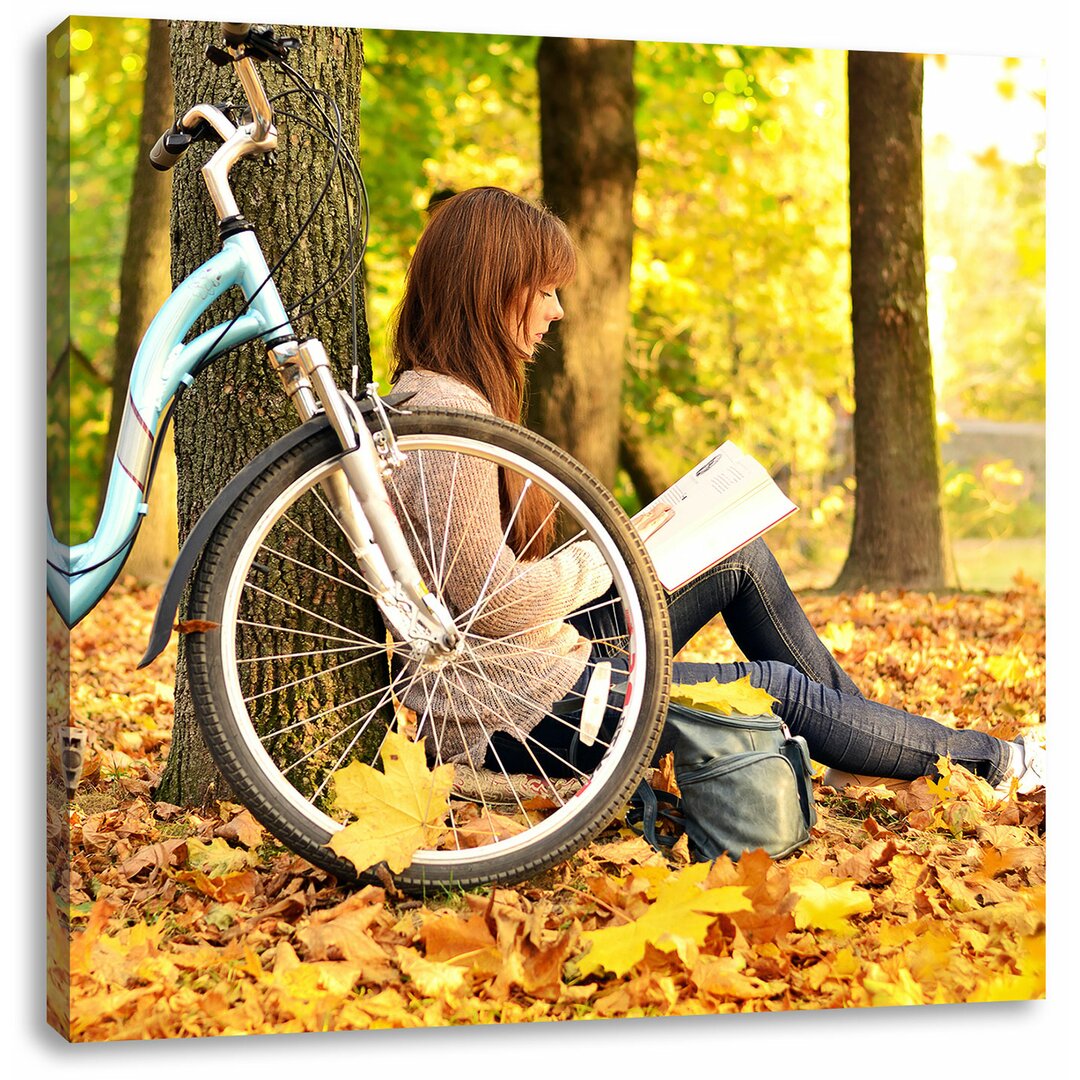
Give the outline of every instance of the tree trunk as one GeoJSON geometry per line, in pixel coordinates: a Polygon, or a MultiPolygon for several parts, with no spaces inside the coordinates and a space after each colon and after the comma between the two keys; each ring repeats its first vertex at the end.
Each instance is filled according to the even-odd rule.
{"type": "Polygon", "coordinates": [[[946,581],[946,554],[940,499],[940,464],[927,318],[923,221],[921,117],[923,73],[922,58],[897,54],[852,52],[849,56],[851,278],[855,397],[854,436],[856,487],[854,528],[848,557],[836,587],[941,589],[946,581]]]}
{"type": "MultiPolygon", "coordinates": [[[[258,343],[218,358],[183,396],[176,415],[179,527],[183,538],[225,482],[257,453],[298,422],[258,343]]],[[[279,113],[277,162],[273,169],[253,160],[242,161],[232,173],[234,191],[244,216],[253,223],[271,267],[294,238],[318,196],[333,158],[328,143],[279,113]]],[[[276,34],[300,37],[304,47],[289,60],[312,83],[339,103],[350,147],[357,153],[356,135],[362,63],[362,37],[359,29],[275,27],[276,34]]],[[[228,794],[199,736],[187,683],[184,641],[181,637],[178,661],[176,711],[171,752],[156,796],[178,804],[198,805],[228,794]]],[[[176,165],[172,222],[173,279],[178,282],[218,249],[216,222],[208,194],[197,172],[208,151],[196,143],[176,165]]],[[[339,187],[335,188],[276,278],[288,308],[330,275],[346,251],[347,208],[339,187]]],[[[172,22],[172,64],[178,114],[195,102],[240,101],[242,93],[232,68],[216,68],[203,57],[205,46],[218,41],[218,23],[172,22]]],[[[352,365],[348,288],[316,311],[314,319],[294,319],[297,336],[319,335],[333,361],[336,378],[348,387],[352,365]]],[[[359,611],[331,591],[320,597],[321,608],[370,627],[371,610],[359,611]]],[[[370,359],[361,301],[358,328],[361,384],[370,378],[370,359]]],[[[268,64],[259,66],[269,95],[292,86],[268,64]]],[[[239,304],[234,294],[215,305],[205,326],[229,318],[239,304]]],[[[293,94],[278,107],[325,124],[293,94]]],[[[289,676],[304,663],[294,659],[281,667],[289,676]]],[[[292,651],[283,642],[277,652],[292,651]]]]}
{"type": "MultiPolygon", "coordinates": [[[[173,84],[169,66],[169,23],[164,20],[150,20],[142,117],[120,281],[120,305],[112,380],[112,401],[99,504],[103,503],[111,461],[125,407],[132,364],[139,345],[152,318],[169,295],[172,285],[169,262],[161,256],[168,249],[171,177],[151,167],[148,152],[173,119],[173,84]]],[[[125,565],[125,572],[133,575],[143,584],[164,582],[177,550],[177,530],[175,460],[171,433],[161,451],[155,475],[151,510],[141,525],[135,547],[125,565]]]]}
{"type": "Polygon", "coordinates": [[[660,496],[677,477],[669,478],[656,459],[656,455],[650,450],[649,437],[643,426],[624,413],[622,420],[621,438],[619,449],[619,463],[626,472],[643,507],[660,496]]]}
{"type": "Polygon", "coordinates": [[[605,484],[613,487],[619,460],[622,376],[626,343],[630,324],[629,297],[633,228],[632,202],[638,162],[634,121],[633,41],[544,38],[538,50],[543,187],[545,202],[566,221],[579,249],[578,277],[561,295],[566,317],[556,325],[551,349],[543,351],[531,370],[528,424],[575,456],[605,484]]]}

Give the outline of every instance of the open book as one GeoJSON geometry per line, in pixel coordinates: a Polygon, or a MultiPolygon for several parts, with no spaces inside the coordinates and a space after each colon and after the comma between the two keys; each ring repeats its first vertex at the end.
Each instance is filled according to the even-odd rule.
{"type": "Polygon", "coordinates": [[[760,463],[727,441],[632,518],[652,558],[661,583],[670,592],[740,548],[797,510],[760,463]]]}

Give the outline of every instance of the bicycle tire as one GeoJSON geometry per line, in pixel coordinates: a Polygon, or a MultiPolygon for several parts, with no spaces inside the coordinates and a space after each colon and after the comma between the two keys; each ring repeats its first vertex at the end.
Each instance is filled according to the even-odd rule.
{"type": "MultiPolygon", "coordinates": [[[[335,704],[341,670],[358,659],[338,661],[351,650],[367,649],[369,664],[389,685],[377,688],[385,707],[368,709],[362,731],[373,725],[374,735],[402,713],[400,675],[391,674],[394,644],[379,623],[366,635],[341,621],[330,624],[324,601],[327,590],[340,589],[354,571],[329,547],[328,509],[318,483],[334,471],[342,452],[332,432],[326,429],[285,453],[236,500],[208,543],[193,582],[188,618],[219,625],[188,636],[188,671],[196,712],[207,747],[241,802],[286,846],[343,880],[371,877],[326,845],[343,823],[333,808],[328,777],[352,757],[378,768],[372,738],[361,755],[356,732],[338,757],[338,748],[361,720],[346,722],[356,701],[335,704]],[[307,674],[280,676],[279,630],[294,644],[291,663],[309,666],[307,674]],[[244,616],[258,602],[273,609],[253,620],[244,616]],[[341,714],[330,752],[326,729],[341,714]],[[322,638],[326,647],[300,648],[322,638]]],[[[438,846],[417,851],[410,866],[394,876],[399,888],[416,894],[438,887],[518,882],[571,855],[604,828],[629,800],[655,751],[666,709],[670,680],[671,643],[666,603],[639,536],[611,495],[568,454],[526,429],[481,415],[427,409],[394,417],[393,426],[401,449],[423,463],[434,454],[462,455],[452,460],[515,470],[556,497],[560,510],[598,546],[612,574],[614,588],[628,624],[624,646],[632,675],[614,731],[603,731],[601,760],[559,786],[544,771],[542,790],[554,807],[547,815],[524,804],[516,780],[495,768],[494,783],[512,787],[514,834],[498,835],[506,827],[483,793],[493,773],[469,760],[454,766],[463,788],[478,787],[480,794],[450,796],[449,828],[438,846]],[[470,814],[486,829],[497,820],[490,842],[461,847],[470,814]]],[[[438,728],[426,709],[418,724],[430,737],[438,728]]],[[[420,569],[428,579],[440,576],[430,565],[420,569]]]]}

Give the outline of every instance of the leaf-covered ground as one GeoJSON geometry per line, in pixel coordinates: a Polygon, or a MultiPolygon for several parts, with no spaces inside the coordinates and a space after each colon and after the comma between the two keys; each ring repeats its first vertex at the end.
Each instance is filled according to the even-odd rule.
{"type": "MultiPolygon", "coordinates": [[[[49,1018],[79,1041],[356,1028],[408,1027],[564,1019],[1025,999],[1045,996],[1045,805],[1042,793],[997,804],[982,781],[948,768],[944,780],[840,794],[815,781],[819,820],[810,845],[777,863],[759,853],[708,865],[688,863],[680,845],[663,857],[619,824],[560,868],[519,887],[408,900],[386,886],[343,892],[331,878],[284,850],[240,807],[226,802],[197,813],[152,799],[170,739],[175,647],[137,672],[157,593],[122,584],[70,636],[71,721],[89,733],[84,778],[71,805],[51,787],[49,836],[56,891],[50,897],[49,1018]]],[[[1040,588],[1022,580],[1006,596],[871,594],[805,597],[804,606],[825,640],[866,693],[886,702],[1007,737],[1043,724],[1045,696],[1045,604],[1040,588]]],[[[734,655],[720,625],[695,638],[684,658],[734,655]]],[[[54,715],[63,698],[64,631],[50,623],[54,715]]]]}

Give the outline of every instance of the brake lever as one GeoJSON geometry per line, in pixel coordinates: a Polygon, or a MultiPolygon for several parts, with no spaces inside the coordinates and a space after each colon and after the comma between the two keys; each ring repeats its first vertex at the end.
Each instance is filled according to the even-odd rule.
{"type": "Polygon", "coordinates": [[[220,68],[233,63],[236,58],[226,50],[210,43],[205,50],[205,58],[220,68]]]}
{"type": "Polygon", "coordinates": [[[271,27],[265,27],[253,28],[244,47],[245,55],[250,55],[256,60],[285,59],[290,51],[297,49],[302,45],[299,39],[293,37],[275,38],[271,27]]]}
{"type": "Polygon", "coordinates": [[[217,45],[211,44],[206,47],[205,54],[206,58],[219,67],[227,66],[243,56],[259,61],[285,59],[289,53],[301,47],[301,41],[295,37],[275,38],[271,27],[262,27],[251,30],[246,41],[240,46],[241,52],[235,55],[217,45]]]}

